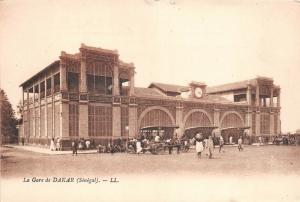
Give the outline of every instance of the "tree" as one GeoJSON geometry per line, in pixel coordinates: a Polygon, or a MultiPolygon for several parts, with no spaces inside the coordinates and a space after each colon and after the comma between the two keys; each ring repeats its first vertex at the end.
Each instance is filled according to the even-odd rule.
{"type": "Polygon", "coordinates": [[[5,90],[0,89],[0,108],[1,114],[0,119],[1,129],[0,134],[1,132],[1,139],[0,137],[1,144],[8,143],[12,143],[17,141],[18,137],[17,128],[17,126],[16,128],[18,122],[15,116],[15,113],[10,102],[9,101],[5,92],[3,91],[5,90]]]}

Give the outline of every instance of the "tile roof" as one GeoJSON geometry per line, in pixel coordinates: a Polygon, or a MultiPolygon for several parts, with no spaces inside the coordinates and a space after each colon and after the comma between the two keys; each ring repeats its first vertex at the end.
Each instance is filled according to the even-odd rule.
{"type": "Polygon", "coordinates": [[[247,80],[238,82],[230,83],[209,87],[206,88],[206,92],[209,93],[224,92],[232,90],[235,90],[247,88],[248,84],[249,85],[255,86],[256,84],[256,79],[250,79],[252,80],[247,80]]]}
{"type": "Polygon", "coordinates": [[[134,93],[136,96],[143,97],[168,97],[157,90],[152,88],[147,88],[135,87],[134,89],[134,93]]]}
{"type": "Polygon", "coordinates": [[[189,90],[189,87],[187,86],[174,85],[170,84],[158,83],[154,82],[150,84],[148,88],[149,88],[155,87],[165,92],[173,92],[178,93],[185,92],[189,90]]]}

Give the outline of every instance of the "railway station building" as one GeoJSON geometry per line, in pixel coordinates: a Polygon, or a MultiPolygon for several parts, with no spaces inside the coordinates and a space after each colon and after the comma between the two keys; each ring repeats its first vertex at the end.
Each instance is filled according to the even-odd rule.
{"type": "Polygon", "coordinates": [[[253,138],[260,136],[271,138],[281,133],[280,112],[280,87],[274,84],[273,78],[258,77],[244,81],[209,87],[204,82],[192,82],[184,86],[152,82],[147,88],[135,87],[136,68],[133,63],[123,62],[119,57],[118,51],[92,47],[82,44],[78,53],[70,54],[62,51],[58,59],[21,84],[23,109],[23,122],[20,128],[20,136],[24,138],[26,143],[49,146],[51,138],[61,138],[63,148],[68,148],[72,139],[92,139],[96,144],[119,139],[126,139],[139,136],[141,129],[156,127],[174,127],[178,136],[182,136],[189,128],[214,127],[224,131],[229,128],[238,129],[246,127],[249,131],[249,135],[253,138]]]}

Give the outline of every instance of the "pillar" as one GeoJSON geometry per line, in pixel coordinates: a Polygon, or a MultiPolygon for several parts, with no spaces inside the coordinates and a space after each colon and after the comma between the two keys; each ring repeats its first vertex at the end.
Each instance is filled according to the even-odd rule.
{"type": "Polygon", "coordinates": [[[177,134],[179,138],[182,137],[182,136],[184,132],[183,114],[183,106],[182,108],[181,103],[179,103],[176,107],[176,118],[175,123],[176,121],[176,126],[179,126],[179,130],[177,130],[178,132],[177,134]]]}
{"type": "Polygon", "coordinates": [[[255,122],[256,120],[256,125],[255,123],[256,127],[255,129],[256,131],[256,136],[260,136],[261,132],[260,127],[261,123],[260,122],[260,111],[256,111],[256,115],[255,120],[256,118],[255,122]]]}
{"type": "Polygon", "coordinates": [[[119,68],[116,63],[115,65],[114,63],[113,70],[113,95],[120,95],[119,82],[119,68]]]}
{"type": "Polygon", "coordinates": [[[252,86],[248,85],[247,90],[247,99],[248,105],[251,105],[252,104],[252,100],[251,87],[252,86]]]}
{"type": "Polygon", "coordinates": [[[278,89],[277,102],[277,107],[280,107],[281,106],[280,101],[280,93],[281,95],[280,89],[278,89]]]}
{"type": "Polygon", "coordinates": [[[129,85],[130,85],[129,90],[129,94],[131,97],[134,93],[135,80],[133,79],[135,79],[134,76],[135,72],[133,67],[130,71],[130,81],[129,85]]]}
{"type": "Polygon", "coordinates": [[[112,118],[113,122],[112,125],[112,134],[113,138],[116,137],[120,137],[121,135],[121,108],[120,103],[113,103],[112,110],[112,118]]]}
{"type": "Polygon", "coordinates": [[[36,113],[35,106],[35,86],[33,83],[33,109],[32,107],[33,111],[33,118],[32,116],[33,124],[33,136],[35,139],[36,135],[36,115],[35,111],[36,113]]]}
{"type": "Polygon", "coordinates": [[[137,113],[137,105],[135,104],[129,104],[129,110],[128,114],[129,122],[129,138],[136,137],[138,128],[137,123],[137,118],[138,120],[137,113]]]}
{"type": "Polygon", "coordinates": [[[277,123],[277,134],[281,134],[281,125],[280,112],[278,112],[277,117],[277,121],[276,119],[277,123]]]}
{"type": "Polygon", "coordinates": [[[56,137],[55,136],[55,111],[54,96],[54,78],[52,73],[51,76],[51,98],[52,112],[49,113],[52,113],[52,138],[56,137]]]}
{"type": "Polygon", "coordinates": [[[219,127],[221,127],[220,124],[220,110],[218,109],[214,109],[214,118],[213,116],[214,120],[213,119],[214,122],[213,123],[215,127],[221,128],[219,127]]]}
{"type": "Polygon", "coordinates": [[[260,100],[259,91],[259,87],[257,83],[256,92],[256,106],[259,107],[260,107],[260,100]]]}
{"type": "Polygon", "coordinates": [[[41,119],[42,121],[41,116],[41,97],[40,99],[41,95],[41,84],[40,86],[41,82],[39,82],[38,87],[38,96],[39,110],[38,109],[39,113],[39,128],[38,126],[39,132],[39,137],[41,137],[41,119]]]}
{"type": "Polygon", "coordinates": [[[273,100],[274,94],[273,96],[274,92],[272,91],[274,91],[273,87],[271,87],[270,92],[270,107],[273,107],[273,100]]]}
{"type": "Polygon", "coordinates": [[[249,129],[249,133],[252,134],[252,112],[249,108],[246,113],[246,126],[251,127],[249,129]]]}
{"type": "Polygon", "coordinates": [[[44,95],[45,111],[45,137],[49,138],[48,137],[48,123],[47,125],[48,119],[47,120],[48,115],[48,111],[47,96],[47,78],[46,75],[44,81],[45,88],[45,92],[44,90],[45,95],[44,95]]]}
{"type": "Polygon", "coordinates": [[[87,90],[87,82],[86,67],[86,60],[85,53],[83,52],[81,52],[81,59],[80,74],[80,92],[85,92],[86,94],[87,90]]]}
{"type": "Polygon", "coordinates": [[[65,138],[69,137],[69,104],[67,103],[61,102],[60,105],[60,136],[61,138],[65,138]]]}
{"type": "Polygon", "coordinates": [[[88,106],[87,102],[80,102],[78,108],[79,106],[79,137],[83,137],[84,138],[88,137],[88,106]]]}
{"type": "Polygon", "coordinates": [[[22,105],[21,103],[22,109],[22,115],[23,119],[21,120],[23,120],[22,125],[23,125],[22,129],[22,133],[23,133],[22,137],[25,138],[25,126],[24,113],[25,109],[24,96],[24,85],[22,88],[22,105]]]}
{"type": "Polygon", "coordinates": [[[29,89],[27,89],[27,129],[28,127],[27,132],[28,130],[27,137],[27,141],[29,144],[30,131],[31,133],[30,129],[30,126],[31,116],[29,112],[29,104],[30,106],[29,102],[30,104],[29,99],[29,89]]]}
{"type": "Polygon", "coordinates": [[[274,134],[274,112],[270,112],[270,136],[274,136],[275,132],[274,134]]]}
{"type": "Polygon", "coordinates": [[[60,91],[67,91],[67,75],[66,64],[64,60],[60,59],[60,91]]]}

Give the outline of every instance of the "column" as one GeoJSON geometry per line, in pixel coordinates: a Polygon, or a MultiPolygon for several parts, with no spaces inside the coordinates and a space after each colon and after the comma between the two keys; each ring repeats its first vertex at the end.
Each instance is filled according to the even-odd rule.
{"type": "Polygon", "coordinates": [[[36,122],[36,115],[35,111],[36,113],[35,106],[35,86],[33,83],[33,118],[32,116],[33,124],[33,136],[35,139],[36,135],[36,126],[35,128],[36,122]]]}
{"type": "Polygon", "coordinates": [[[86,93],[87,91],[87,82],[86,67],[86,60],[85,53],[83,52],[81,52],[81,59],[80,74],[80,92],[82,92],[86,93]]]}
{"type": "Polygon", "coordinates": [[[256,91],[256,106],[259,107],[260,107],[260,100],[259,91],[259,87],[257,84],[256,91]]]}
{"type": "Polygon", "coordinates": [[[266,98],[263,98],[263,107],[266,107],[266,98]]]}
{"type": "Polygon", "coordinates": [[[22,101],[21,105],[22,111],[21,110],[22,114],[21,116],[23,117],[22,121],[23,119],[22,126],[23,124],[22,130],[23,135],[22,136],[25,140],[25,128],[24,113],[25,109],[24,96],[24,86],[22,86],[22,101]]]}
{"type": "Polygon", "coordinates": [[[119,68],[116,63],[115,65],[114,63],[113,70],[113,95],[120,95],[119,88],[119,68]]]}
{"type": "Polygon", "coordinates": [[[220,110],[218,109],[214,109],[214,121],[213,119],[214,123],[213,121],[214,126],[220,128],[221,127],[220,124],[220,110]]]}
{"type": "Polygon", "coordinates": [[[51,75],[51,98],[52,112],[51,111],[52,115],[52,138],[56,137],[55,136],[55,111],[54,96],[54,78],[52,74],[51,75]]]}
{"type": "Polygon", "coordinates": [[[40,86],[41,82],[39,82],[38,85],[38,96],[39,110],[39,118],[38,116],[39,120],[39,129],[38,127],[39,131],[39,137],[41,137],[41,119],[42,121],[41,116],[41,97],[40,99],[41,95],[41,84],[40,86]]]}
{"type": "Polygon", "coordinates": [[[66,64],[64,60],[62,59],[60,59],[60,91],[67,91],[67,75],[66,64]]]}
{"type": "Polygon", "coordinates": [[[121,109],[120,105],[122,104],[119,103],[113,103],[112,110],[112,136],[113,138],[118,137],[122,136],[121,135],[121,109]]]}
{"type": "Polygon", "coordinates": [[[249,108],[246,113],[246,126],[251,127],[249,128],[249,132],[252,136],[252,112],[249,108]]]}
{"type": "Polygon", "coordinates": [[[274,92],[272,91],[274,91],[273,87],[271,87],[270,92],[270,107],[273,107],[273,96],[274,92]]]}
{"type": "Polygon", "coordinates": [[[48,121],[47,119],[48,115],[48,111],[47,96],[47,78],[46,75],[44,81],[45,88],[44,86],[45,90],[44,93],[45,93],[44,97],[45,109],[45,137],[48,138],[48,127],[47,123],[48,121]]]}
{"type": "Polygon", "coordinates": [[[252,86],[248,85],[247,90],[247,99],[248,105],[251,105],[252,103],[252,98],[251,87],[252,86]]]}
{"type": "Polygon", "coordinates": [[[280,107],[281,106],[280,101],[280,93],[281,95],[280,89],[278,89],[277,102],[277,107],[280,107]]]}
{"type": "MultiPolygon", "coordinates": [[[[68,137],[69,137],[69,104],[67,103],[61,102],[60,105],[60,137],[64,139],[68,137]]],[[[87,121],[88,123],[88,120],[87,121]]]]}
{"type": "Polygon", "coordinates": [[[274,136],[275,132],[274,134],[274,112],[271,111],[270,114],[270,136],[274,136]]]}
{"type": "Polygon", "coordinates": [[[136,137],[137,135],[138,130],[137,121],[137,104],[129,104],[129,112],[128,116],[129,120],[129,138],[136,137]]]}
{"type": "Polygon", "coordinates": [[[86,102],[82,102],[82,101],[80,102],[78,108],[79,106],[79,137],[84,137],[82,138],[88,137],[88,103],[86,102]]]}
{"type": "Polygon", "coordinates": [[[277,121],[276,119],[277,123],[277,134],[281,134],[281,125],[280,112],[278,112],[277,117],[277,121]]]}
{"type": "Polygon", "coordinates": [[[29,99],[29,90],[27,87],[27,129],[28,127],[27,132],[28,130],[27,137],[27,141],[29,144],[30,131],[31,133],[30,128],[30,121],[31,117],[29,111],[30,113],[29,108],[29,102],[30,104],[29,99]]]}
{"type": "Polygon", "coordinates": [[[130,85],[129,90],[129,94],[131,97],[134,93],[134,85],[135,87],[134,77],[135,71],[133,67],[130,71],[130,80],[129,85],[130,85]]]}
{"type": "Polygon", "coordinates": [[[179,129],[176,131],[178,131],[177,136],[178,134],[178,138],[182,137],[182,136],[184,132],[183,114],[183,108],[181,103],[178,103],[176,107],[176,126],[179,126],[179,129]]]}
{"type": "Polygon", "coordinates": [[[256,125],[255,123],[256,127],[255,129],[256,131],[256,136],[260,136],[261,132],[260,127],[261,123],[260,125],[260,111],[256,111],[256,115],[255,120],[256,118],[256,125]]]}

